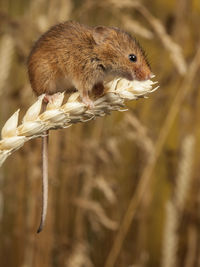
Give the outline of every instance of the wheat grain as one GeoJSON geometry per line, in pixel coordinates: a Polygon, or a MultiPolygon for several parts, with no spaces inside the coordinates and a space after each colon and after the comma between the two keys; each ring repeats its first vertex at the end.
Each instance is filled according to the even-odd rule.
{"type": "Polygon", "coordinates": [[[64,93],[59,93],[53,102],[48,104],[46,110],[40,115],[44,95],[41,95],[38,99],[28,110],[22,120],[22,124],[18,126],[19,109],[8,119],[3,128],[1,133],[2,139],[0,142],[0,166],[11,153],[20,148],[23,144],[29,140],[43,135],[46,130],[69,127],[73,124],[79,122],[84,122],[109,113],[114,110],[123,111],[128,109],[124,109],[124,100],[130,100],[137,99],[141,97],[145,97],[150,93],[156,90],[159,86],[153,87],[156,83],[151,80],[149,80],[142,82],[135,81],[131,82],[124,79],[116,79],[106,85],[107,91],[105,95],[97,99],[94,103],[95,107],[91,110],[87,109],[86,105],[82,103],[78,100],[79,96],[78,92],[71,95],[66,103],[62,105],[64,93]]]}

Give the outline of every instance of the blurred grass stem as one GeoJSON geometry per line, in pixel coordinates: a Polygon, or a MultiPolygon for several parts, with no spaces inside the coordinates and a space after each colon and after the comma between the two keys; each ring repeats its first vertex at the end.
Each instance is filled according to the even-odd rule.
{"type": "Polygon", "coordinates": [[[141,176],[138,186],[131,199],[127,210],[122,220],[122,222],[116,237],[113,242],[113,245],[107,258],[105,265],[105,267],[111,267],[115,266],[115,264],[120,252],[124,241],[129,230],[138,206],[141,202],[144,194],[147,189],[157,161],[160,154],[167,138],[168,134],[181,107],[183,101],[192,87],[193,81],[199,69],[200,65],[200,43],[198,49],[188,69],[187,75],[185,75],[177,93],[175,97],[165,121],[162,126],[158,140],[155,145],[155,149],[150,156],[146,166],[141,176]]]}

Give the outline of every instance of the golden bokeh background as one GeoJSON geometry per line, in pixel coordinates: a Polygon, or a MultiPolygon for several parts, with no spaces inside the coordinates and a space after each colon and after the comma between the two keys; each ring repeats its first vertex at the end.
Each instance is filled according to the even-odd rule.
{"type": "Polygon", "coordinates": [[[0,120],[1,128],[14,111],[21,108],[21,116],[35,100],[28,81],[26,63],[27,58],[34,41],[52,25],[65,20],[76,20],[87,25],[110,25],[122,28],[135,35],[147,52],[152,68],[160,85],[159,89],[148,98],[127,103],[129,111],[123,113],[115,112],[108,116],[86,123],[74,125],[70,128],[50,132],[49,157],[49,201],[47,221],[43,233],[36,234],[40,218],[41,198],[41,138],[30,141],[8,158],[0,170],[0,266],[14,267],[105,267],[200,267],[200,105],[200,0],[165,0],[161,1],[107,0],[1,0],[0,5],[0,120]]]}

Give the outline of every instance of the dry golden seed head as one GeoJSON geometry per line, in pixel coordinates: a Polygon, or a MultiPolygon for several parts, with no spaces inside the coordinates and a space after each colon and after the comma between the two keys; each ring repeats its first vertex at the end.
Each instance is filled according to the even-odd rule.
{"type": "Polygon", "coordinates": [[[35,121],[38,117],[40,113],[42,105],[43,100],[45,95],[44,94],[40,96],[39,96],[37,101],[28,109],[24,117],[23,118],[23,123],[33,121],[35,121]]]}
{"type": "Polygon", "coordinates": [[[78,99],[80,95],[80,93],[78,92],[76,92],[71,95],[70,96],[68,100],[68,103],[74,102],[78,101],[78,99]]]}
{"type": "Polygon", "coordinates": [[[7,121],[2,129],[1,134],[2,139],[12,137],[17,135],[17,129],[19,113],[20,110],[18,109],[7,121]]]}
{"type": "MultiPolygon", "coordinates": [[[[23,147],[24,142],[28,141],[26,137],[24,136],[13,136],[15,137],[6,138],[0,141],[0,153],[3,151],[7,150],[9,151],[13,149],[13,148],[17,149],[21,147],[22,145],[23,147]]],[[[1,154],[0,155],[0,164],[1,162],[1,154]]]]}
{"type": "Polygon", "coordinates": [[[84,103],[80,102],[80,96],[78,92],[71,95],[66,103],[62,105],[64,93],[60,93],[53,97],[51,103],[47,105],[46,110],[40,115],[44,95],[39,96],[37,101],[28,109],[22,121],[22,124],[18,126],[18,122],[19,110],[12,115],[5,124],[2,130],[2,139],[0,142],[0,165],[4,162],[7,157],[14,151],[23,145],[26,141],[43,135],[43,132],[50,129],[63,128],[69,127],[74,123],[88,121],[98,116],[103,116],[114,110],[123,111],[128,109],[121,109],[124,108],[124,101],[136,99],[140,97],[144,97],[150,93],[158,89],[159,86],[154,87],[156,83],[150,80],[142,81],[128,81],[124,79],[116,79],[104,85],[107,89],[105,95],[101,97],[94,102],[94,108],[90,110],[88,108],[84,103]]]}
{"type": "Polygon", "coordinates": [[[24,123],[18,127],[18,135],[21,136],[32,136],[40,134],[46,130],[46,125],[41,123],[41,121],[29,121],[24,123]]]}
{"type": "Polygon", "coordinates": [[[54,110],[60,107],[62,104],[64,97],[64,92],[62,93],[58,93],[54,94],[57,96],[54,97],[52,102],[49,102],[46,108],[46,110],[54,110]]]}

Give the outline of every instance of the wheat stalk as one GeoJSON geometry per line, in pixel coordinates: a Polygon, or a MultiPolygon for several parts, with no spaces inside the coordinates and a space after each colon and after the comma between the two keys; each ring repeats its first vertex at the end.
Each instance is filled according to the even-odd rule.
{"type": "Polygon", "coordinates": [[[162,267],[173,267],[177,266],[178,240],[178,229],[183,211],[185,202],[186,201],[188,192],[191,182],[192,175],[191,175],[194,156],[195,140],[193,135],[187,135],[183,141],[182,148],[182,156],[179,165],[179,169],[176,184],[174,195],[173,199],[167,202],[166,217],[166,224],[164,230],[164,235],[162,253],[163,253],[162,262],[162,267]]]}
{"type": "Polygon", "coordinates": [[[24,143],[34,138],[42,136],[45,131],[53,129],[64,128],[70,127],[73,123],[84,122],[93,119],[99,116],[103,116],[115,110],[120,111],[126,111],[124,103],[125,100],[131,100],[143,97],[147,97],[148,94],[156,90],[159,86],[154,87],[157,82],[153,82],[152,80],[147,80],[142,82],[136,81],[131,82],[124,79],[115,79],[105,85],[106,89],[106,94],[94,101],[94,108],[89,111],[85,104],[79,101],[79,93],[77,92],[71,95],[66,103],[62,104],[64,97],[64,93],[59,93],[53,102],[48,104],[45,111],[41,114],[41,109],[44,95],[39,96],[37,101],[29,108],[22,120],[22,123],[18,126],[19,109],[9,118],[2,129],[1,134],[2,139],[0,142],[0,167],[8,156],[24,145],[24,143]]]}
{"type": "Polygon", "coordinates": [[[0,94],[2,94],[2,91],[5,86],[10,72],[11,66],[14,50],[14,44],[13,40],[11,36],[7,34],[6,34],[1,38],[0,55],[0,60],[1,58],[0,65],[0,94]]]}

